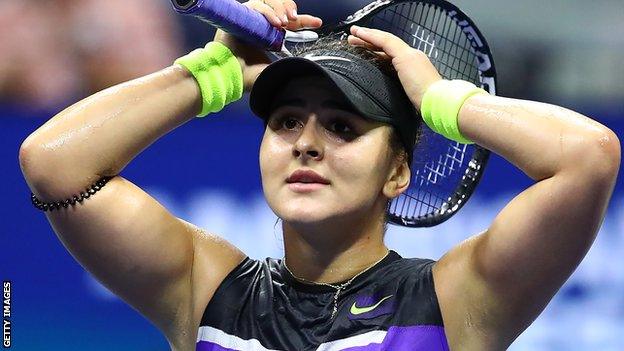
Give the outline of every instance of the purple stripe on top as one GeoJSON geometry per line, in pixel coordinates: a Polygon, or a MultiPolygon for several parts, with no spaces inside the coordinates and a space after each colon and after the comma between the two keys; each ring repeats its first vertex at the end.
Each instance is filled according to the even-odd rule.
{"type": "Polygon", "coordinates": [[[196,343],[196,351],[238,351],[233,349],[223,347],[215,343],[210,342],[206,341],[200,341],[196,343]]]}
{"type": "Polygon", "coordinates": [[[397,327],[390,327],[382,343],[372,343],[368,345],[343,349],[342,351],[384,351],[388,350],[397,351],[450,351],[446,339],[444,328],[439,326],[419,326],[397,327]]]}
{"type": "MultiPolygon", "coordinates": [[[[439,326],[418,326],[398,327],[394,326],[390,327],[382,343],[372,343],[368,345],[346,348],[341,351],[443,351],[450,351],[446,339],[444,328],[439,326]]],[[[199,341],[196,345],[196,351],[239,351],[224,347],[212,342],[204,341],[199,341]]]]}

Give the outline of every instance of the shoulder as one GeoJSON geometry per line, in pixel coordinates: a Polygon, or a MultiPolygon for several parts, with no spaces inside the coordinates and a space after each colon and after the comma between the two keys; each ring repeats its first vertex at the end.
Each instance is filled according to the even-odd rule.
{"type": "MultiPolygon", "coordinates": [[[[394,252],[390,262],[379,269],[365,279],[355,293],[354,301],[350,301],[351,305],[355,302],[356,306],[366,306],[376,301],[387,301],[384,311],[392,314],[387,322],[393,325],[406,326],[424,325],[437,326],[443,326],[441,314],[434,285],[432,269],[436,261],[424,258],[403,258],[394,252]]],[[[380,309],[376,309],[377,314],[380,309]]]]}
{"type": "Polygon", "coordinates": [[[229,272],[215,292],[215,295],[225,290],[229,289],[233,285],[245,285],[251,283],[267,283],[274,284],[283,282],[284,278],[281,268],[282,263],[282,259],[272,258],[268,257],[264,259],[254,259],[246,256],[242,261],[229,272]]]}
{"type": "Polygon", "coordinates": [[[387,276],[388,278],[397,279],[403,284],[410,283],[417,283],[426,284],[433,283],[433,275],[432,270],[437,261],[425,258],[403,258],[401,257],[383,268],[379,271],[379,275],[387,276]]]}
{"type": "Polygon", "coordinates": [[[486,344],[491,349],[501,349],[506,347],[500,344],[507,341],[507,336],[501,334],[504,318],[515,315],[505,308],[505,301],[492,295],[483,279],[474,268],[476,264],[481,264],[476,250],[484,238],[484,235],[476,235],[466,240],[446,253],[433,267],[433,277],[435,281],[435,288],[441,312],[444,319],[448,339],[451,344],[478,345],[483,349],[486,344]],[[501,306],[499,314],[487,309],[492,305],[501,306]]]}
{"type": "Polygon", "coordinates": [[[233,287],[231,286],[247,285],[251,283],[259,283],[265,280],[279,279],[279,270],[278,268],[281,261],[280,259],[268,258],[262,260],[246,257],[227,274],[215,292],[215,296],[224,291],[233,287]]]}
{"type": "Polygon", "coordinates": [[[262,260],[245,257],[242,261],[229,272],[215,291],[211,299],[204,310],[201,325],[205,325],[210,320],[227,316],[237,316],[241,311],[241,305],[248,301],[255,301],[260,297],[267,298],[273,295],[273,289],[284,284],[279,269],[281,259],[267,258],[262,260]]]}
{"type": "Polygon", "coordinates": [[[432,259],[424,258],[401,258],[393,263],[400,269],[407,270],[413,274],[425,274],[430,273],[433,266],[437,261],[432,259]]]}

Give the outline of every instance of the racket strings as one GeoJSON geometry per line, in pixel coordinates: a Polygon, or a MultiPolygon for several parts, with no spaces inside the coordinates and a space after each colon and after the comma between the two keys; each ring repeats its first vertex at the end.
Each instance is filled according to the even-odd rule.
{"type": "MultiPolygon", "coordinates": [[[[369,27],[377,28],[393,33],[415,48],[425,52],[443,77],[447,79],[461,79],[480,85],[480,78],[478,68],[478,61],[470,41],[455,19],[450,17],[446,10],[430,4],[410,2],[402,2],[386,8],[368,20],[369,27]]],[[[402,221],[416,222],[425,217],[438,216],[444,211],[457,205],[457,188],[465,174],[466,163],[470,161],[474,152],[474,146],[449,141],[426,128],[415,151],[412,166],[412,184],[408,190],[391,202],[388,212],[402,221]],[[428,149],[424,150],[423,145],[427,145],[428,149]]]]}
{"type": "Polygon", "coordinates": [[[371,19],[371,25],[375,27],[383,27],[401,38],[412,46],[426,53],[440,71],[441,75],[448,79],[462,79],[478,83],[478,71],[476,67],[476,58],[470,42],[461,29],[445,10],[428,5],[412,3],[402,3],[387,8],[371,19]]]}

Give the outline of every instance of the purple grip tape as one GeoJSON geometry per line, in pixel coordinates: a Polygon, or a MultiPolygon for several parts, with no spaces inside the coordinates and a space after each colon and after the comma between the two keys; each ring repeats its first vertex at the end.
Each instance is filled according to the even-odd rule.
{"type": "Polygon", "coordinates": [[[285,31],[275,27],[260,13],[250,9],[234,0],[172,0],[173,6],[176,12],[197,17],[204,21],[233,35],[245,42],[252,45],[261,47],[271,51],[280,51],[285,37],[285,31]]]}

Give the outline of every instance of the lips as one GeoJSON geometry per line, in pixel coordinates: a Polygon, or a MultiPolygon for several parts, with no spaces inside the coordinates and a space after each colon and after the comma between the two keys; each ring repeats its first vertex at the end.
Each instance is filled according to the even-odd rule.
{"type": "Polygon", "coordinates": [[[328,180],[317,173],[311,170],[297,170],[290,175],[286,180],[287,183],[295,183],[316,184],[314,183],[323,184],[330,184],[329,180],[328,180]]]}

